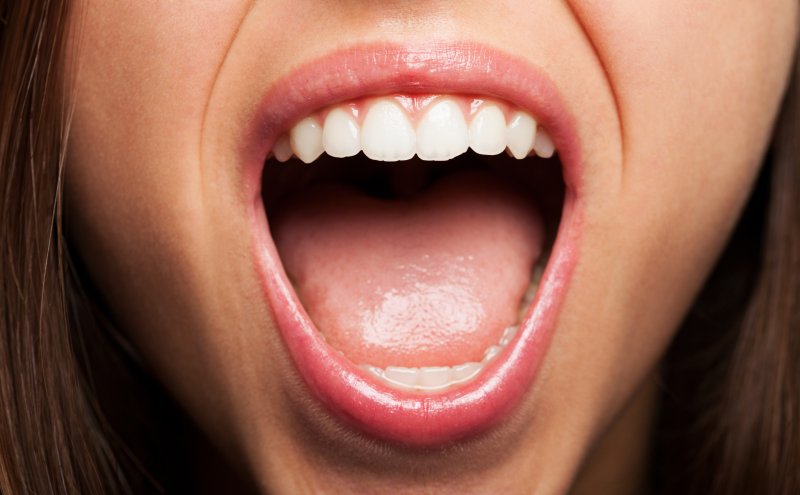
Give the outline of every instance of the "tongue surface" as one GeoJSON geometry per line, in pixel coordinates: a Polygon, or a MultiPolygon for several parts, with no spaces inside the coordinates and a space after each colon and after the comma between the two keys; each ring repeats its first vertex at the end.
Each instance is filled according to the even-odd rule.
{"type": "Polygon", "coordinates": [[[485,348],[497,343],[504,328],[516,323],[519,303],[530,281],[530,271],[541,253],[544,235],[540,214],[520,192],[489,174],[473,172],[447,176],[413,199],[388,200],[371,197],[353,187],[338,185],[318,186],[291,200],[271,217],[273,235],[287,272],[310,317],[332,346],[342,351],[353,363],[380,366],[448,366],[481,359],[485,348]]]}

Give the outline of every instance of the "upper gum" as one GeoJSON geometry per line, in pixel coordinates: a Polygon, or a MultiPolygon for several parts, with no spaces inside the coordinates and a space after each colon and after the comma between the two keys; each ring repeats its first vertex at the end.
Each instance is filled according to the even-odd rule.
{"type": "Polygon", "coordinates": [[[417,124],[433,104],[443,99],[448,99],[457,103],[468,123],[485,104],[493,104],[500,108],[508,121],[512,113],[521,109],[503,100],[481,95],[427,94],[412,95],[398,94],[383,95],[365,96],[331,105],[312,113],[305,117],[312,117],[321,124],[332,110],[338,108],[348,111],[354,118],[358,124],[362,124],[367,111],[378,99],[391,99],[401,107],[413,125],[417,124]]]}

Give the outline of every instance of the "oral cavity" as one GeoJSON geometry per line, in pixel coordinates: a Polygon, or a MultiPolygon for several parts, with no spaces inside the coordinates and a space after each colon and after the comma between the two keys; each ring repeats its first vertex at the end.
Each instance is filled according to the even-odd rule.
{"type": "Polygon", "coordinates": [[[496,155],[505,151],[514,158],[522,159],[532,154],[545,158],[553,157],[555,146],[547,131],[537,123],[532,115],[505,102],[489,98],[446,95],[412,96],[393,95],[367,98],[339,104],[310,115],[300,121],[287,133],[279,137],[273,148],[272,155],[278,162],[285,162],[294,155],[307,164],[313,162],[324,153],[332,157],[342,158],[354,156],[361,152],[371,160],[392,162],[408,160],[416,156],[425,161],[445,161],[465,153],[470,149],[481,155],[496,155]]]}
{"type": "MultiPolygon", "coordinates": [[[[356,184],[326,181],[308,183],[303,189],[284,196],[269,213],[271,230],[286,271],[306,311],[326,342],[369,375],[393,388],[427,393],[443,391],[471,381],[515,339],[521,319],[533,300],[542,271],[545,236],[543,219],[529,192],[489,171],[469,168],[446,174],[423,172],[428,182],[407,195],[375,194],[360,178],[356,184]]],[[[372,161],[418,160],[396,165],[380,165],[399,175],[421,167],[419,160],[470,163],[469,157],[458,157],[469,150],[484,155],[507,154],[519,160],[533,154],[548,158],[556,152],[550,137],[531,115],[507,103],[487,98],[431,95],[374,97],[332,106],[305,117],[275,143],[271,156],[283,163],[295,155],[308,164],[324,154],[343,159],[363,153],[366,158],[337,161],[336,170],[361,170],[372,161]]],[[[331,168],[330,160],[307,171],[331,168]]]]}

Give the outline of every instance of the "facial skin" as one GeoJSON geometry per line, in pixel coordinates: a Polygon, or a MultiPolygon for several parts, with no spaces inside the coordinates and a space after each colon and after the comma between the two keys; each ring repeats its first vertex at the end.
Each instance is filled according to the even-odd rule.
{"type": "Polygon", "coordinates": [[[75,104],[66,188],[73,243],[108,302],[114,321],[129,335],[159,379],[215,443],[266,494],[310,491],[416,493],[423,489],[448,493],[562,493],[569,490],[611,429],[628,432],[615,456],[621,477],[635,479],[629,457],[643,446],[649,412],[647,383],[735,222],[759,167],[785,85],[795,41],[798,4],[791,0],[698,2],[687,0],[534,1],[510,0],[487,6],[485,2],[335,2],[326,0],[193,2],[78,1],[73,23],[80,48],[69,61],[75,75],[75,104]],[[236,142],[246,130],[258,101],[275,81],[299,65],[338,48],[366,42],[425,42],[433,40],[486,42],[543,68],[558,88],[575,120],[584,162],[584,216],[580,258],[544,365],[518,411],[522,432],[512,442],[501,433],[455,452],[410,452],[387,447],[367,462],[353,452],[350,436],[320,420],[331,450],[317,448],[318,438],[298,422],[297,403],[288,399],[299,379],[277,333],[255,269],[236,142]]]}

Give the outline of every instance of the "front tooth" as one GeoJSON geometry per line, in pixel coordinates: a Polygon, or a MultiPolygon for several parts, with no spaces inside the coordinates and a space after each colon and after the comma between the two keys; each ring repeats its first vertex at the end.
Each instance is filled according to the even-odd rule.
{"type": "Polygon", "coordinates": [[[322,139],[325,152],[330,156],[340,158],[354,156],[361,150],[360,143],[360,130],[353,116],[339,107],[329,112],[325,120],[323,127],[322,139]]]}
{"type": "Polygon", "coordinates": [[[548,158],[552,157],[555,151],[555,146],[549,134],[541,127],[537,132],[533,148],[537,155],[543,158],[548,158]]]}
{"type": "Polygon", "coordinates": [[[527,112],[518,111],[512,117],[508,125],[506,132],[507,145],[513,156],[518,159],[526,158],[533,147],[536,132],[537,132],[535,120],[527,112]]]}
{"type": "Polygon", "coordinates": [[[368,158],[380,161],[394,161],[407,160],[413,157],[416,150],[416,137],[413,129],[404,111],[396,104],[388,99],[379,99],[368,111],[363,122],[361,132],[361,147],[368,158]]]}
{"type": "Polygon", "coordinates": [[[310,163],[317,159],[323,152],[322,137],[322,131],[321,127],[317,121],[311,117],[307,117],[294,126],[290,133],[290,138],[291,146],[295,153],[304,163],[310,163]]]}
{"type": "Polygon", "coordinates": [[[457,365],[452,368],[451,377],[452,383],[457,383],[466,381],[476,376],[483,368],[483,364],[475,362],[468,362],[463,364],[457,365]]]}
{"type": "Polygon", "coordinates": [[[484,155],[496,155],[502,153],[506,146],[506,126],[504,114],[498,106],[491,104],[485,104],[472,120],[469,129],[470,146],[476,153],[484,155]]]}
{"type": "Polygon", "coordinates": [[[450,385],[452,368],[448,367],[422,367],[419,371],[419,386],[420,386],[426,389],[436,389],[445,388],[450,385]]]}
{"type": "Polygon", "coordinates": [[[282,134],[278,139],[273,147],[273,153],[277,161],[281,162],[285,162],[290,159],[293,153],[289,140],[289,138],[286,134],[282,134]]]}
{"type": "Polygon", "coordinates": [[[442,99],[434,104],[424,115],[417,128],[417,141],[416,152],[421,160],[444,161],[466,152],[469,146],[468,129],[462,112],[456,103],[449,99],[442,99]]]}
{"type": "Polygon", "coordinates": [[[411,368],[390,366],[385,369],[383,375],[384,379],[396,385],[408,388],[414,388],[419,384],[420,370],[417,368],[411,368]]]}

